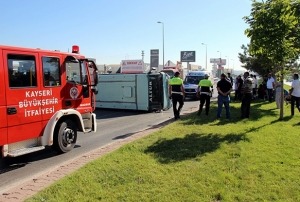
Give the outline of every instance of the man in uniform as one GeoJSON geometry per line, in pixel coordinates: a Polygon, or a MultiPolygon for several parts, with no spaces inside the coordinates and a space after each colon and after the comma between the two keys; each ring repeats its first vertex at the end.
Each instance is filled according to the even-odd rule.
{"type": "Polygon", "coordinates": [[[199,117],[201,113],[203,108],[204,103],[206,104],[205,108],[206,114],[207,116],[209,111],[210,106],[210,102],[211,92],[210,88],[214,87],[213,86],[212,81],[208,79],[210,75],[206,74],[204,75],[204,79],[200,80],[197,91],[197,96],[199,97],[200,95],[200,101],[199,110],[197,114],[199,117]]]}
{"type": "Polygon", "coordinates": [[[177,71],[174,75],[174,76],[169,82],[169,95],[171,99],[172,97],[173,111],[175,120],[179,119],[180,117],[180,112],[182,108],[184,103],[183,101],[185,98],[185,94],[183,86],[183,80],[180,78],[179,77],[180,73],[178,72],[177,71]],[[177,101],[179,104],[178,110],[177,107],[177,101]]]}
{"type": "Polygon", "coordinates": [[[241,119],[248,118],[249,118],[250,112],[250,106],[252,98],[252,93],[254,81],[253,80],[249,75],[249,72],[245,72],[244,75],[244,80],[243,85],[241,90],[242,94],[241,112],[241,119]]]}

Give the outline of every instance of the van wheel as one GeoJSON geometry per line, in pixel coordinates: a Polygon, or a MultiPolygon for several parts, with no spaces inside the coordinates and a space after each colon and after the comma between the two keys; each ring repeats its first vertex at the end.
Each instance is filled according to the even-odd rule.
{"type": "Polygon", "coordinates": [[[75,145],[77,138],[77,131],[74,122],[70,120],[66,120],[57,125],[57,126],[54,132],[54,137],[53,144],[52,148],[56,151],[60,153],[65,153],[73,149],[75,145]]]}

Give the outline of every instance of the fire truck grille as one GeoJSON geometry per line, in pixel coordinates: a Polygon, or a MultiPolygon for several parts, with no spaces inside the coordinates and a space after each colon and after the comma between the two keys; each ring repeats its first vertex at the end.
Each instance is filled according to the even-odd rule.
{"type": "Polygon", "coordinates": [[[8,152],[13,151],[19,149],[26,148],[34,146],[37,146],[38,144],[38,138],[36,138],[32,139],[26,140],[11,144],[8,145],[8,152]]]}

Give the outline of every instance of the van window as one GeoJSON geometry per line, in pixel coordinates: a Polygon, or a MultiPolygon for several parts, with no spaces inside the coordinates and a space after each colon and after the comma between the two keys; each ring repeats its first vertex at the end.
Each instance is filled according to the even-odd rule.
{"type": "Polygon", "coordinates": [[[33,87],[37,86],[36,66],[35,57],[33,56],[28,55],[24,55],[8,54],[7,59],[8,57],[8,66],[9,86],[12,87],[33,87]]]}
{"type": "Polygon", "coordinates": [[[46,87],[55,86],[59,86],[61,85],[60,76],[60,63],[59,58],[53,57],[42,57],[43,67],[43,76],[44,86],[46,87]]]}

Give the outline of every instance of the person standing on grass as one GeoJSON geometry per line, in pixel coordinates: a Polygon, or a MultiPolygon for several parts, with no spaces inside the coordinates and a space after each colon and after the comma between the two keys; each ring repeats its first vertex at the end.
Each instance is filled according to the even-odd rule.
{"type": "Polygon", "coordinates": [[[234,100],[235,102],[238,98],[240,101],[241,95],[241,89],[243,82],[243,80],[242,80],[240,75],[236,77],[235,88],[235,95],[234,100]]]}
{"type": "Polygon", "coordinates": [[[273,78],[271,73],[268,74],[267,87],[267,91],[269,102],[271,103],[273,99],[273,92],[275,88],[275,82],[274,78],[273,78]]]}
{"type": "Polygon", "coordinates": [[[233,78],[231,77],[231,73],[227,73],[228,77],[229,82],[230,80],[231,86],[233,86],[233,78]]]}
{"type": "Polygon", "coordinates": [[[196,93],[199,98],[200,95],[200,101],[199,110],[197,114],[199,117],[201,113],[203,108],[204,104],[206,104],[205,107],[206,115],[208,115],[210,106],[211,91],[210,87],[211,89],[213,86],[212,81],[208,79],[210,75],[206,74],[204,75],[204,79],[200,80],[197,91],[197,93],[196,93]]]}
{"type": "Polygon", "coordinates": [[[223,103],[224,104],[226,111],[226,118],[229,119],[230,119],[230,108],[229,104],[230,100],[230,93],[232,90],[232,86],[230,82],[226,79],[226,75],[224,73],[222,74],[221,75],[221,80],[217,83],[218,99],[218,105],[217,116],[218,120],[221,116],[222,110],[223,103]]]}
{"type": "Polygon", "coordinates": [[[294,116],[294,111],[295,101],[296,103],[296,107],[300,113],[300,105],[299,107],[300,101],[300,85],[299,76],[298,74],[294,74],[294,80],[293,80],[289,95],[289,96],[291,99],[291,116],[294,116]]]}
{"type": "Polygon", "coordinates": [[[248,118],[249,118],[250,114],[250,108],[252,97],[253,83],[254,83],[253,79],[249,76],[249,72],[245,72],[244,75],[244,80],[242,88],[242,96],[241,113],[241,119],[248,118]]]}
{"type": "Polygon", "coordinates": [[[183,100],[185,99],[185,94],[183,86],[183,80],[180,78],[179,77],[180,73],[178,72],[177,71],[174,75],[174,76],[169,82],[169,96],[172,100],[174,117],[175,119],[176,120],[180,118],[180,112],[184,104],[183,100]],[[177,110],[177,107],[177,103],[179,103],[179,106],[177,110]]]}

